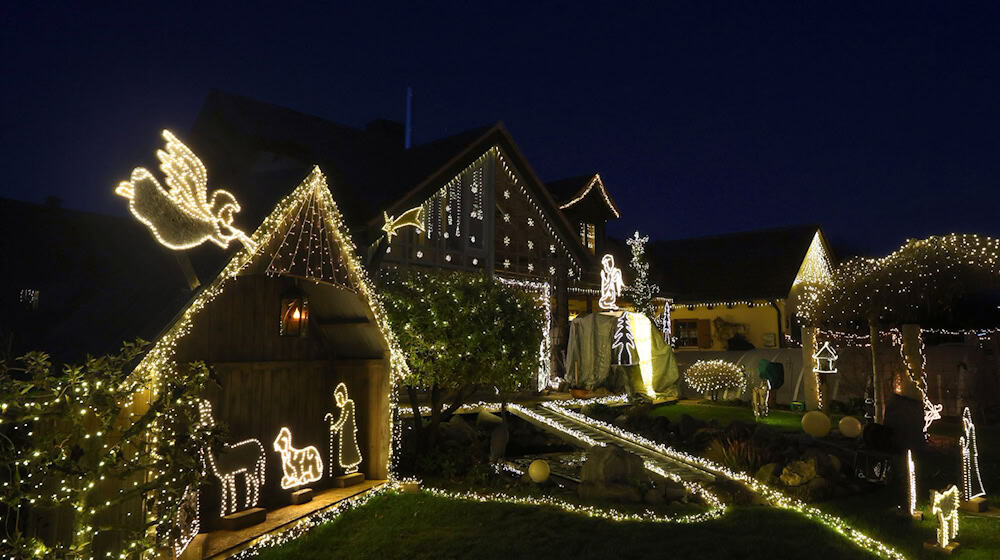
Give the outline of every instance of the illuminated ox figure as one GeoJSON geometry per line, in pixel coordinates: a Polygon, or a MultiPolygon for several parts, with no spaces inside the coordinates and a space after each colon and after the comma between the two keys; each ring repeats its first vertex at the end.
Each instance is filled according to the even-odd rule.
{"type": "MultiPolygon", "coordinates": [[[[259,500],[260,488],[265,482],[265,472],[266,459],[263,446],[258,439],[249,439],[235,444],[224,444],[222,453],[217,453],[207,448],[202,451],[202,458],[205,465],[220,481],[222,498],[221,507],[221,515],[227,515],[237,511],[238,501],[236,490],[236,481],[238,476],[243,475],[246,487],[246,498],[244,502],[244,510],[257,506],[259,500]]],[[[208,401],[202,400],[199,407],[201,425],[214,428],[215,423],[212,413],[211,405],[208,401]]]]}

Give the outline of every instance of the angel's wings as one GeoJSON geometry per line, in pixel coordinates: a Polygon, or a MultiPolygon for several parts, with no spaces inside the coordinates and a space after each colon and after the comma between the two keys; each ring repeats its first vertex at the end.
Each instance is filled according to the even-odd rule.
{"type": "Polygon", "coordinates": [[[200,159],[168,130],[164,130],[162,134],[166,142],[166,150],[157,150],[157,156],[161,163],[160,168],[164,174],[171,198],[175,200],[178,205],[186,211],[205,220],[214,220],[215,218],[211,213],[207,193],[207,171],[200,159]]]}

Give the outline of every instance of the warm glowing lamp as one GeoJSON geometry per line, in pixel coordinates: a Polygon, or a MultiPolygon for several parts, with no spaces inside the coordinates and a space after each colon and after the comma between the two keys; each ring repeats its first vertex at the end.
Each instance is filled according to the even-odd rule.
{"type": "Polygon", "coordinates": [[[297,288],[293,287],[282,295],[281,300],[280,331],[280,336],[299,337],[305,337],[307,334],[309,314],[308,300],[297,288]]]}

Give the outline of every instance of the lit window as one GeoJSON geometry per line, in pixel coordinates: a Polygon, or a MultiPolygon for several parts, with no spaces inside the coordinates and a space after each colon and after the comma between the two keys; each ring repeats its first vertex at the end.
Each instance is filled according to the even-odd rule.
{"type": "Polygon", "coordinates": [[[22,289],[19,293],[19,303],[22,305],[23,309],[33,311],[37,310],[39,306],[40,291],[35,289],[22,289]]]}
{"type": "Polygon", "coordinates": [[[697,320],[675,320],[673,323],[673,332],[677,340],[678,347],[698,347],[698,324],[697,320]]]}
{"type": "Polygon", "coordinates": [[[305,337],[307,333],[309,314],[308,299],[298,290],[293,288],[283,294],[281,300],[280,330],[279,333],[282,336],[297,337],[305,337]]]}

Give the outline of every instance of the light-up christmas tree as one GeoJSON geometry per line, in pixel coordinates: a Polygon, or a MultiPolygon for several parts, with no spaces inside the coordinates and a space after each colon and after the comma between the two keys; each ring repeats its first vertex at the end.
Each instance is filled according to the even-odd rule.
{"type": "Polygon", "coordinates": [[[656,311],[654,300],[659,291],[659,287],[655,284],[651,283],[649,277],[649,264],[645,257],[646,245],[649,240],[648,236],[640,237],[638,231],[626,241],[632,252],[630,264],[635,273],[632,285],[627,288],[636,311],[645,315],[652,320],[659,330],[663,330],[663,317],[656,311]]]}

